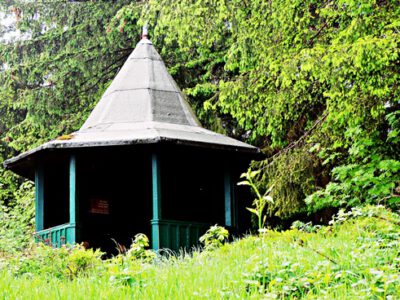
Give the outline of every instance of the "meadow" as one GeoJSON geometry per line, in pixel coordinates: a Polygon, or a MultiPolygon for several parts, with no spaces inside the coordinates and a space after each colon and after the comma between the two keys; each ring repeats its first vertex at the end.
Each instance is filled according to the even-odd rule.
{"type": "Polygon", "coordinates": [[[399,254],[400,220],[398,215],[378,206],[370,206],[365,208],[339,213],[328,226],[321,227],[297,222],[287,231],[264,230],[258,235],[247,236],[224,245],[174,254],[166,252],[156,254],[150,250],[145,250],[146,239],[138,239],[127,253],[102,261],[100,251],[85,250],[81,247],[55,249],[42,245],[33,245],[29,250],[7,257],[4,253],[0,265],[0,295],[2,299],[204,299],[400,299],[400,259],[399,254]]]}

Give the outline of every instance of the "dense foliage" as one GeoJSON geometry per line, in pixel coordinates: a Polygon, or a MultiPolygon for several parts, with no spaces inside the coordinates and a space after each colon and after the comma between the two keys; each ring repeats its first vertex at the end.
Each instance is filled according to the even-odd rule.
{"type": "MultiPolygon", "coordinates": [[[[367,207],[337,214],[330,226],[318,228],[297,222],[294,229],[283,232],[269,230],[258,236],[251,236],[230,244],[207,246],[208,251],[196,251],[175,256],[154,256],[154,252],[144,249],[145,241],[141,235],[127,252],[102,262],[99,251],[85,250],[81,247],[53,249],[40,244],[10,259],[0,259],[0,296],[4,298],[33,299],[53,298],[62,299],[217,299],[397,299],[400,292],[399,257],[400,217],[380,207],[367,207]]],[[[220,233],[214,235],[210,231],[204,239],[211,241],[211,235],[221,242],[220,233]]],[[[211,231],[216,232],[215,226],[211,231]]]]}
{"type": "MultiPolygon", "coordinates": [[[[346,207],[369,203],[381,203],[397,209],[400,192],[400,120],[399,64],[400,40],[400,8],[396,0],[328,1],[288,1],[155,0],[141,1],[72,1],[50,0],[45,1],[3,0],[0,4],[0,19],[12,19],[12,23],[0,26],[0,113],[0,164],[6,159],[50,139],[77,129],[85,119],[138,40],[141,25],[148,22],[151,39],[205,126],[262,147],[268,159],[255,163],[253,167],[261,170],[256,179],[262,195],[272,186],[271,195],[275,202],[267,207],[270,214],[285,218],[301,212],[315,212],[328,207],[346,207]],[[11,32],[20,32],[16,35],[6,35],[11,32]]],[[[23,230],[29,232],[32,214],[13,219],[11,210],[32,195],[32,188],[0,165],[0,224],[6,226],[29,226],[23,230]]]]}
{"type": "Polygon", "coordinates": [[[311,212],[325,206],[352,205],[368,202],[383,202],[393,204],[398,200],[398,192],[393,191],[399,184],[399,92],[400,10],[397,1],[212,1],[155,1],[149,1],[147,18],[154,28],[153,35],[166,54],[177,46],[181,55],[174,57],[180,67],[179,73],[197,74],[196,78],[190,82],[186,91],[195,103],[206,98],[204,108],[232,118],[233,131],[262,147],[269,158],[256,166],[264,171],[260,179],[264,186],[273,185],[274,206],[270,207],[270,214],[287,216],[305,209],[304,198],[315,191],[323,189],[309,199],[311,212]],[[333,184],[325,186],[332,178],[333,184]]]}

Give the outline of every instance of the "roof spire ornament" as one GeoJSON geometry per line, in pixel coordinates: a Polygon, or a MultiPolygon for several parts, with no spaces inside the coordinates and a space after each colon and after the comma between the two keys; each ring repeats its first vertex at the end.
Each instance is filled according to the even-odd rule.
{"type": "Polygon", "coordinates": [[[144,39],[148,39],[148,25],[146,22],[145,24],[142,28],[142,34],[141,38],[144,39]]]}

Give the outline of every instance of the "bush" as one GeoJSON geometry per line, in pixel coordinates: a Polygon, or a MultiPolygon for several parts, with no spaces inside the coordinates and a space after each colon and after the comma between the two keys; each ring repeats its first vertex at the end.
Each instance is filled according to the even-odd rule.
{"type": "Polygon", "coordinates": [[[14,193],[14,203],[6,205],[0,202],[0,254],[11,254],[22,250],[28,247],[33,243],[34,221],[34,215],[35,211],[34,206],[34,194],[33,183],[29,181],[25,181],[14,193]]]}
{"type": "MultiPolygon", "coordinates": [[[[309,212],[314,212],[322,208],[329,207],[354,207],[366,204],[382,204],[393,209],[400,209],[400,194],[397,190],[400,188],[400,159],[398,150],[400,145],[400,122],[397,120],[400,114],[398,111],[386,115],[387,124],[386,125],[388,133],[384,140],[382,140],[382,135],[378,132],[369,133],[359,125],[348,129],[345,134],[347,142],[350,145],[347,152],[348,157],[346,162],[339,166],[333,167],[332,174],[333,180],[324,188],[307,197],[305,201],[308,205],[309,212]]],[[[324,164],[329,164],[338,153],[334,153],[328,154],[324,151],[320,151],[318,155],[325,160],[324,164]]]]}
{"type": "Polygon", "coordinates": [[[131,245],[129,250],[127,251],[126,256],[128,259],[135,260],[140,260],[144,262],[152,262],[156,256],[154,252],[151,250],[146,250],[147,247],[149,247],[149,240],[147,236],[145,234],[139,233],[140,234],[136,234],[134,239],[131,245]]]}
{"type": "Polygon", "coordinates": [[[217,225],[213,225],[215,226],[210,227],[204,235],[200,237],[199,241],[204,244],[205,251],[206,250],[214,250],[222,246],[227,240],[229,236],[229,232],[223,227],[217,225]]]}
{"type": "Polygon", "coordinates": [[[37,275],[48,277],[65,278],[71,279],[88,273],[101,265],[101,256],[104,254],[98,250],[86,250],[82,245],[67,246],[63,246],[60,248],[54,248],[41,243],[33,245],[30,249],[15,254],[3,268],[7,267],[15,276],[26,276],[30,277],[37,275]]]}
{"type": "Polygon", "coordinates": [[[138,286],[140,287],[144,285],[144,281],[142,276],[144,265],[154,262],[157,254],[152,250],[146,249],[149,245],[149,238],[144,234],[140,233],[135,235],[135,237],[129,249],[125,253],[121,253],[117,256],[107,261],[108,274],[110,276],[108,281],[114,285],[120,285],[133,287],[134,286],[138,286]]]}

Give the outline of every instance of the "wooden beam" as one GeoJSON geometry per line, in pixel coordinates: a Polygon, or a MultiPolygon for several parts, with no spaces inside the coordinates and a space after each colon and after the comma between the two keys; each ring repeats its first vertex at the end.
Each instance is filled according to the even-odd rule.
{"type": "Polygon", "coordinates": [[[42,165],[40,165],[36,168],[35,173],[35,215],[36,231],[40,231],[44,229],[44,183],[45,185],[44,178],[44,169],[42,165]]]}
{"type": "Polygon", "coordinates": [[[161,217],[161,192],[160,163],[160,159],[158,153],[153,153],[152,156],[152,194],[153,202],[152,200],[153,206],[153,218],[151,222],[152,226],[152,247],[154,251],[160,249],[160,234],[159,221],[161,217]]]}

